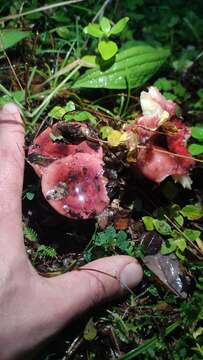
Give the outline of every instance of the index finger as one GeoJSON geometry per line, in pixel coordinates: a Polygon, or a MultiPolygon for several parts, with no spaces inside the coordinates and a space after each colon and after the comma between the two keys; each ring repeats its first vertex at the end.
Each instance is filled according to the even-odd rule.
{"type": "Polygon", "coordinates": [[[21,200],[23,182],[24,166],[24,126],[18,109],[15,104],[6,104],[0,111],[0,228],[1,236],[0,241],[2,250],[6,249],[10,246],[12,246],[13,250],[17,248],[22,248],[22,223],[21,200]]]}

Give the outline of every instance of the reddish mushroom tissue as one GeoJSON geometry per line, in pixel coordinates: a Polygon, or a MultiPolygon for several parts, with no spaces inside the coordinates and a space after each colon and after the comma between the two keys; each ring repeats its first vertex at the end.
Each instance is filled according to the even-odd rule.
{"type": "Polygon", "coordinates": [[[103,162],[92,154],[82,153],[77,153],[55,161],[46,168],[42,177],[42,192],[49,203],[55,210],[61,214],[74,219],[86,219],[94,217],[102,212],[109,202],[105,186],[107,182],[103,176],[103,162]]]}
{"type": "Polygon", "coordinates": [[[166,100],[164,96],[154,87],[150,87],[148,92],[141,92],[140,101],[143,114],[136,122],[136,123],[128,127],[128,131],[135,131],[138,135],[138,142],[141,145],[137,153],[137,168],[144,176],[159,184],[166,178],[169,176],[173,176],[174,180],[181,183],[185,188],[191,188],[191,180],[189,176],[189,171],[195,164],[195,163],[187,149],[186,142],[191,135],[190,130],[184,123],[183,121],[175,116],[176,108],[176,104],[170,100],[166,100]],[[164,147],[159,145],[160,138],[159,129],[166,122],[175,129],[175,133],[169,135],[165,135],[166,146],[164,147]]]}
{"type": "Polygon", "coordinates": [[[86,219],[94,217],[99,214],[108,206],[109,202],[106,189],[106,180],[103,175],[103,148],[96,142],[92,142],[84,139],[89,132],[87,125],[75,122],[71,123],[60,122],[52,127],[49,127],[36,137],[33,143],[29,148],[28,153],[28,158],[30,163],[39,177],[41,177],[42,192],[49,203],[57,212],[69,218],[78,219],[86,219]],[[55,138],[51,135],[54,134],[55,138]]]}
{"type": "Polygon", "coordinates": [[[33,144],[29,147],[28,154],[28,159],[38,176],[42,176],[46,167],[54,161],[61,158],[78,153],[84,153],[93,154],[97,157],[101,159],[103,158],[103,150],[101,146],[96,143],[94,143],[84,140],[88,128],[86,124],[81,124],[77,122],[71,123],[60,122],[51,127],[53,128],[49,127],[34,139],[33,144]],[[65,137],[60,141],[52,139],[52,135],[58,134],[59,136],[64,133],[67,135],[68,141],[65,137]],[[77,139],[77,144],[74,144],[74,135],[77,139]],[[78,138],[80,139],[78,143],[78,138]]]}
{"type": "MultiPolygon", "coordinates": [[[[28,150],[28,160],[41,180],[42,192],[49,204],[59,213],[69,218],[76,219],[89,219],[101,214],[108,205],[110,201],[106,191],[107,180],[104,176],[103,150],[96,132],[85,124],[77,122],[71,122],[59,121],[54,125],[45,129],[41,134],[36,137],[28,150]]],[[[136,137],[137,151],[131,152],[135,158],[133,162],[138,170],[147,178],[154,182],[160,184],[167,176],[172,176],[176,182],[180,182],[185,188],[191,188],[191,180],[188,173],[195,163],[187,149],[186,142],[191,135],[190,130],[182,119],[176,118],[176,104],[163,96],[156,87],[150,87],[148,91],[141,91],[140,102],[143,114],[132,124],[124,127],[124,131],[136,137]]]]}

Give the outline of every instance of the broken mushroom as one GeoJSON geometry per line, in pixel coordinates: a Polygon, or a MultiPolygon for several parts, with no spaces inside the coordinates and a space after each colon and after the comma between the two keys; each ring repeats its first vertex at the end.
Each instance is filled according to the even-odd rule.
{"type": "Polygon", "coordinates": [[[49,127],[46,129],[35,138],[32,145],[31,144],[28,150],[28,160],[31,165],[34,169],[38,176],[42,176],[45,168],[54,161],[61,158],[78,153],[85,153],[92,154],[96,156],[101,159],[103,158],[103,150],[99,143],[98,144],[96,136],[94,141],[84,140],[88,133],[89,127],[85,124],[81,124],[77,122],[64,122],[66,121],[57,123],[53,127],[49,127]]]}
{"type": "Polygon", "coordinates": [[[45,169],[42,178],[42,191],[46,199],[53,208],[59,213],[70,218],[77,219],[85,219],[92,218],[101,213],[109,204],[109,200],[105,186],[106,184],[106,180],[103,175],[103,163],[101,159],[90,154],[84,153],[76,153],[78,154],[71,155],[55,161],[45,169]]]}

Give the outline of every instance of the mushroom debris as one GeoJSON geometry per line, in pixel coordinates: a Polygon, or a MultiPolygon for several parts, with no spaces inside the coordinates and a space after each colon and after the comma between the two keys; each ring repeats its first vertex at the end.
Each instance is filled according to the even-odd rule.
{"type": "Polygon", "coordinates": [[[168,176],[173,176],[175,182],[181,183],[183,187],[190,189],[192,181],[189,175],[189,171],[195,164],[195,162],[188,151],[185,143],[191,134],[190,130],[182,119],[177,118],[175,114],[176,110],[176,104],[170,100],[166,100],[164,96],[160,93],[158,89],[154,87],[150,87],[148,92],[143,91],[141,92],[140,101],[143,114],[135,123],[125,128],[128,132],[133,132],[137,134],[138,138],[138,148],[135,157],[136,168],[145,176],[151,180],[159,184],[168,176]]]}
{"type": "Polygon", "coordinates": [[[33,143],[28,150],[28,160],[41,180],[42,191],[44,196],[50,205],[59,213],[69,218],[78,219],[85,219],[92,218],[101,213],[109,204],[109,200],[106,189],[106,179],[103,175],[103,150],[97,139],[97,134],[85,124],[74,122],[60,122],[51,127],[49,127],[36,137],[33,143]],[[88,138],[93,139],[88,142],[88,138]]]}
{"type": "MultiPolygon", "coordinates": [[[[59,121],[53,127],[49,127],[36,137],[33,143],[28,150],[28,160],[41,180],[42,191],[46,199],[55,210],[64,216],[75,219],[85,219],[92,218],[102,213],[109,204],[109,199],[106,188],[107,180],[104,176],[103,150],[96,132],[85,124],[78,122],[59,121]]],[[[191,180],[189,176],[189,170],[196,164],[187,149],[186,142],[191,135],[190,130],[182,120],[176,116],[176,104],[163,96],[156,87],[150,87],[148,92],[141,91],[140,101],[143,114],[133,124],[124,126],[120,131],[114,130],[113,134],[119,134],[119,142],[108,141],[109,146],[119,146],[122,142],[128,150],[127,159],[134,166],[147,178],[159,184],[168,176],[173,176],[174,180],[181,183],[185,188],[191,188],[191,180]]]]}

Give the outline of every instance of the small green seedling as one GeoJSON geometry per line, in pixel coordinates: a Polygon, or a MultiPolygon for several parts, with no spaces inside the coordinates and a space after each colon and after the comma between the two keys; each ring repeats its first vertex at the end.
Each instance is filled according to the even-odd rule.
{"type": "Polygon", "coordinates": [[[84,29],[84,33],[92,36],[96,38],[99,38],[99,40],[97,48],[101,56],[104,61],[107,61],[114,57],[118,51],[118,47],[116,42],[109,39],[112,35],[117,35],[123,31],[127,24],[130,18],[126,17],[125,17],[119,20],[116,24],[112,26],[110,20],[106,17],[101,17],[99,24],[91,23],[88,24],[84,29]]]}
{"type": "Polygon", "coordinates": [[[189,145],[188,149],[193,156],[201,155],[203,152],[203,123],[200,123],[195,126],[191,128],[191,132],[192,138],[199,142],[195,143],[193,143],[189,145]]]}

